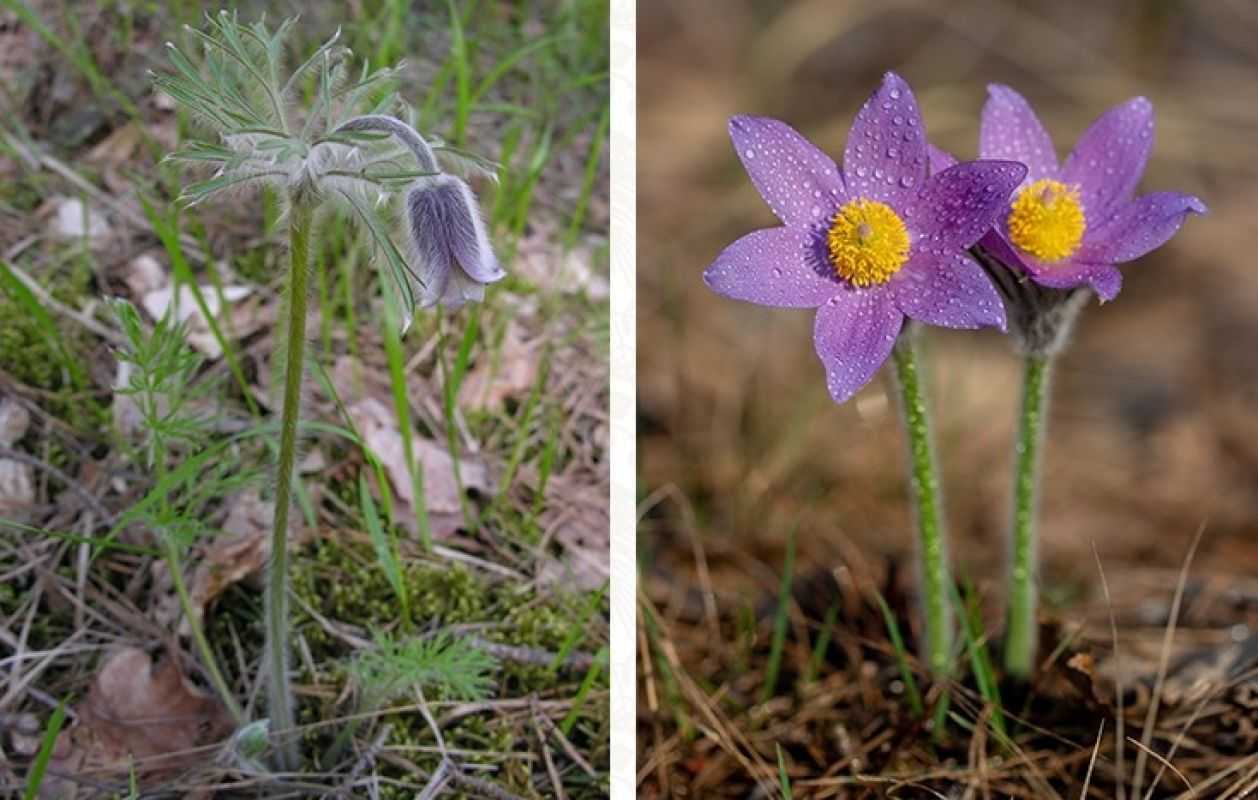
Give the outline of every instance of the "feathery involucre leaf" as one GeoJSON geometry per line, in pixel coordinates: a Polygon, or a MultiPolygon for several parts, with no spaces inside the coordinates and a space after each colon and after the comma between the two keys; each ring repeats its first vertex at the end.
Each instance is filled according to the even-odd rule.
{"type": "Polygon", "coordinates": [[[361,655],[350,668],[361,684],[369,703],[386,703],[398,696],[408,693],[416,684],[430,697],[468,701],[481,699],[488,695],[493,683],[492,673],[497,667],[497,659],[465,639],[455,638],[443,632],[428,638],[414,638],[398,641],[386,635],[378,638],[376,648],[361,655]]]}

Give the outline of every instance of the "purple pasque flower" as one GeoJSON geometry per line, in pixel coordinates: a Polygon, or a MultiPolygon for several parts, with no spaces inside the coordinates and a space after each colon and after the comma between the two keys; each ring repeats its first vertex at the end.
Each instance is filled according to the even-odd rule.
{"type": "MultiPolygon", "coordinates": [[[[1113,299],[1121,289],[1122,275],[1114,265],[1131,261],[1161,246],[1178,230],[1189,213],[1204,214],[1207,207],[1195,196],[1174,192],[1157,192],[1135,197],[1133,193],[1144,171],[1154,138],[1153,107],[1145,97],[1137,97],[1109,109],[1087,129],[1064,164],[1059,165],[1051,139],[1024,97],[1007,86],[992,84],[982,113],[979,158],[1007,158],[1025,163],[1028,173],[993,232],[982,240],[979,246],[1010,268],[1023,270],[1037,284],[1061,290],[1089,285],[1104,302],[1113,299]]],[[[931,163],[937,167],[947,166],[949,159],[938,152],[931,163]]]]}
{"type": "Polygon", "coordinates": [[[784,226],[752,232],[726,248],[703,275],[708,286],[726,297],[769,306],[816,309],[814,346],[826,369],[828,389],[836,402],[844,402],[871,379],[891,352],[906,318],[949,328],[1005,327],[1004,309],[999,297],[980,267],[965,253],[993,224],[1027,169],[1011,161],[978,161],[960,164],[928,177],[928,150],[919,109],[909,86],[897,75],[890,72],[857,115],[847,140],[842,169],[788,125],[769,118],[738,116],[728,123],[733,144],[754,185],[784,226]]]}
{"type": "Polygon", "coordinates": [[[469,301],[483,300],[485,285],[502,279],[506,274],[495,257],[475,198],[467,184],[456,176],[440,174],[418,178],[406,197],[408,230],[424,288],[419,306],[427,308],[439,304],[449,307],[458,307],[469,301]]]}

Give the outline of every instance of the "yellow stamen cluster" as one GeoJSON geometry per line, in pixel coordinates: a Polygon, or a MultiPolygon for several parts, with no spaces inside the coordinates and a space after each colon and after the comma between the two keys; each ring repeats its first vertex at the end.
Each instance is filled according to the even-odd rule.
{"type": "Polygon", "coordinates": [[[888,205],[877,201],[857,199],[842,206],[834,217],[826,238],[831,263],[839,276],[854,286],[865,287],[886,283],[907,261],[910,250],[910,237],[904,222],[888,205]]]}
{"type": "Polygon", "coordinates": [[[1045,262],[1056,262],[1068,257],[1078,249],[1086,229],[1086,222],[1077,187],[1069,186],[1053,179],[1042,179],[1032,183],[1022,190],[1012,204],[1007,222],[1010,239],[1020,249],[1045,262]]]}

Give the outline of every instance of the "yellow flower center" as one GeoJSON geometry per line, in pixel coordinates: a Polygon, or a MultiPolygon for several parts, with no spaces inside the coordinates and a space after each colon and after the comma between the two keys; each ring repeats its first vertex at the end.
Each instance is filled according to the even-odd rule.
{"type": "Polygon", "coordinates": [[[1086,219],[1080,202],[1078,188],[1050,179],[1042,179],[1032,183],[1022,190],[1012,204],[1007,223],[1010,238],[1017,247],[1045,262],[1056,262],[1073,254],[1079,247],[1086,228],[1086,219]]]}
{"type": "Polygon", "coordinates": [[[858,288],[886,283],[907,261],[910,249],[909,233],[902,219],[885,203],[858,198],[842,206],[834,217],[827,234],[827,245],[832,265],[840,277],[858,288]]]}

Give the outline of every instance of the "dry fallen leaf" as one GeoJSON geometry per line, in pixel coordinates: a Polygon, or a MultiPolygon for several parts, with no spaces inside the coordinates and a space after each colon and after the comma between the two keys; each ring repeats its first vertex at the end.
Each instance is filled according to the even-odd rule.
{"type": "MultiPolygon", "coordinates": [[[[0,459],[0,516],[17,521],[26,521],[35,499],[35,489],[33,471],[30,464],[11,459],[0,459]]],[[[30,419],[28,410],[10,398],[4,398],[0,403],[0,445],[11,447],[26,434],[30,419]]]]}
{"type": "MultiPolygon", "coordinates": [[[[405,456],[404,444],[396,417],[391,408],[372,398],[365,398],[350,406],[349,413],[367,446],[383,464],[396,499],[413,509],[414,494],[405,456]]],[[[412,435],[415,460],[422,466],[423,486],[431,531],[434,536],[440,537],[452,535],[462,524],[459,484],[454,476],[454,460],[444,448],[427,439],[412,435]]],[[[487,470],[483,463],[464,459],[459,461],[459,474],[465,490],[487,491],[490,485],[487,470]]],[[[409,527],[414,524],[414,513],[395,513],[398,520],[409,527]]]]}
{"type": "Polygon", "coordinates": [[[580,243],[568,249],[557,243],[563,238],[545,225],[539,225],[519,243],[513,267],[521,276],[543,289],[567,293],[582,292],[592,300],[599,301],[607,299],[610,289],[608,279],[594,269],[595,251],[589,243],[580,243]]]}
{"type": "Polygon", "coordinates": [[[523,329],[513,322],[508,324],[498,358],[482,357],[467,375],[460,389],[459,396],[460,404],[462,408],[495,410],[501,407],[505,400],[522,397],[531,391],[536,381],[540,365],[541,349],[540,338],[525,342],[523,329]]]}
{"type": "MultiPolygon", "coordinates": [[[[189,583],[189,595],[193,606],[202,616],[218,597],[231,586],[261,573],[270,558],[271,530],[274,502],[263,500],[256,489],[248,489],[227,499],[228,514],[222,525],[222,533],[210,542],[193,570],[189,583]]],[[[191,634],[189,625],[167,576],[163,574],[158,582],[162,597],[151,613],[161,623],[168,625],[179,619],[179,635],[187,636],[191,634]]],[[[289,549],[301,547],[308,541],[311,532],[302,522],[300,515],[291,515],[290,521],[289,549]]]]}
{"type": "Polygon", "coordinates": [[[538,572],[539,579],[546,583],[559,584],[589,590],[601,587],[609,578],[610,524],[606,490],[600,487],[568,482],[561,475],[551,480],[547,488],[548,504],[540,519],[543,529],[552,540],[562,545],[562,552],[558,558],[543,561],[538,572]]]}
{"type": "Polygon", "coordinates": [[[143,253],[130,261],[124,280],[133,295],[138,297],[159,289],[167,284],[168,277],[160,259],[149,253],[143,253]]]}
{"type": "MultiPolygon", "coordinates": [[[[77,722],[58,736],[48,774],[83,775],[96,772],[92,780],[99,780],[99,773],[127,772],[133,767],[144,776],[165,774],[209,761],[212,757],[203,748],[220,740],[232,730],[232,720],[220,701],[188,683],[173,657],[155,666],[147,653],[132,646],[112,653],[102,664],[84,700],[76,708],[77,722]]],[[[79,782],[56,778],[46,779],[40,793],[43,798],[73,798],[79,782]]]]}
{"type": "MultiPolygon", "coordinates": [[[[190,287],[181,286],[177,297],[171,285],[148,292],[142,296],[142,304],[146,312],[154,319],[161,319],[170,308],[173,319],[180,322],[189,321],[188,342],[213,361],[222,355],[222,350],[196,302],[195,296],[190,287]]],[[[220,297],[217,288],[211,285],[200,286],[207,310],[217,319],[221,317],[220,308],[220,297]]],[[[225,286],[222,290],[222,300],[234,304],[249,296],[253,290],[246,286],[225,286]]]]}
{"type": "Polygon", "coordinates": [[[86,160],[96,165],[116,168],[124,164],[132,157],[143,140],[145,130],[139,121],[134,120],[115,129],[91,149],[86,160]]]}
{"type": "Polygon", "coordinates": [[[11,447],[26,434],[29,428],[30,416],[29,411],[19,403],[11,398],[0,399],[0,445],[11,447]]]}
{"type": "Polygon", "coordinates": [[[56,198],[49,202],[55,203],[55,213],[49,224],[49,232],[52,238],[60,240],[78,240],[85,237],[94,242],[104,239],[110,232],[110,227],[101,211],[86,205],[78,198],[62,197],[56,198]]]}
{"type": "MultiPolygon", "coordinates": [[[[223,534],[212,541],[193,576],[189,592],[194,606],[203,612],[224,591],[232,585],[261,572],[270,558],[271,532],[275,503],[262,500],[257,490],[248,490],[228,499],[229,514],[223,524],[223,534]]],[[[299,547],[307,541],[309,533],[299,515],[290,515],[289,547],[299,547]]],[[[181,626],[181,633],[190,632],[186,619],[181,626]]]]}

